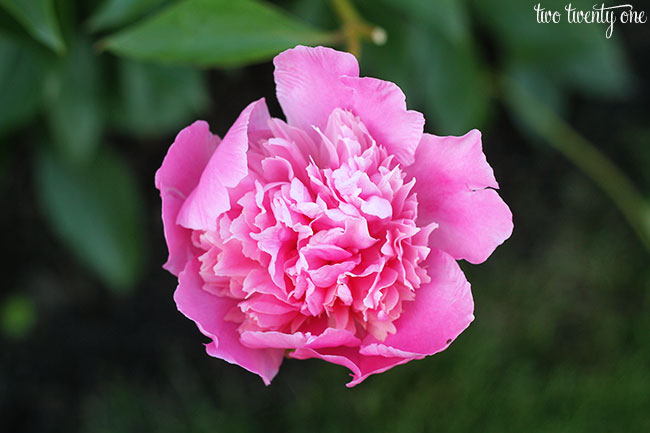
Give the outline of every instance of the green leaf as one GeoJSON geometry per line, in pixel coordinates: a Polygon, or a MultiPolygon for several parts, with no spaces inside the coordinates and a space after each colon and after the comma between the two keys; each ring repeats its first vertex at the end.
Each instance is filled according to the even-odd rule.
{"type": "Polygon", "coordinates": [[[407,45],[411,51],[411,60],[419,74],[416,81],[421,87],[425,100],[426,114],[432,121],[436,134],[451,135],[461,135],[474,128],[480,128],[485,124],[489,114],[491,89],[471,39],[462,39],[456,42],[448,39],[436,32],[418,25],[413,25],[410,30],[410,39],[407,45]]]}
{"type": "Polygon", "coordinates": [[[272,5],[249,0],[186,0],[177,4],[171,5],[152,17],[102,41],[100,45],[118,54],[146,60],[170,63],[182,63],[203,66],[236,66],[266,60],[281,51],[299,44],[313,45],[326,43],[331,40],[330,36],[296,20],[272,5]]]}
{"type": "Polygon", "coordinates": [[[363,63],[371,66],[373,75],[396,82],[406,92],[408,107],[425,111],[428,129],[438,134],[465,134],[469,129],[482,127],[488,118],[491,92],[485,71],[469,27],[469,18],[465,3],[459,0],[443,0],[434,2],[414,0],[380,0],[387,6],[378,8],[376,1],[366,0],[359,3],[363,17],[387,30],[388,38],[387,45],[379,47],[368,45],[363,47],[363,63]]]}
{"type": "Polygon", "coordinates": [[[88,166],[82,167],[72,165],[48,151],[41,151],[37,156],[35,171],[37,195],[44,214],[44,218],[53,230],[74,254],[92,270],[99,275],[110,288],[122,293],[132,287],[137,281],[143,264],[142,219],[141,199],[128,166],[109,151],[103,150],[88,166]]]}
{"type": "MultiPolygon", "coordinates": [[[[561,23],[537,23],[533,3],[523,2],[519,0],[497,0],[490,2],[475,0],[473,3],[483,23],[487,26],[499,45],[499,50],[503,52],[507,64],[523,64],[536,69],[557,82],[587,93],[605,96],[625,95],[631,88],[633,83],[631,74],[616,34],[610,39],[605,38],[606,26],[601,24],[571,24],[567,22],[565,8],[566,3],[562,0],[547,0],[541,4],[548,10],[559,11],[562,15],[561,23]]],[[[579,10],[590,10],[594,4],[584,0],[573,0],[572,5],[579,10]]]]}
{"type": "Polygon", "coordinates": [[[335,28],[340,25],[340,21],[332,7],[331,1],[315,1],[293,0],[287,0],[280,3],[282,7],[287,9],[294,16],[305,22],[310,24],[318,28],[325,28],[323,29],[335,28]]]}
{"type": "Polygon", "coordinates": [[[115,28],[133,21],[143,16],[155,8],[169,0],[105,0],[90,18],[88,23],[89,27],[92,31],[97,31],[115,28]]]}
{"type": "Polygon", "coordinates": [[[195,69],[143,63],[126,59],[122,59],[119,65],[120,90],[113,111],[113,119],[121,129],[139,136],[159,136],[173,133],[197,117],[208,104],[208,90],[202,72],[195,69]]]}
{"type": "MultiPolygon", "coordinates": [[[[535,68],[521,64],[510,65],[506,69],[505,76],[510,83],[514,83],[536,100],[557,115],[563,117],[566,112],[566,107],[567,99],[563,90],[556,81],[552,79],[546,74],[535,68]]],[[[520,132],[537,142],[543,139],[535,129],[531,128],[525,115],[530,110],[514,110],[512,105],[509,105],[512,118],[519,128],[520,132]]]]}
{"type": "Polygon", "coordinates": [[[620,97],[628,95],[634,86],[634,79],[623,53],[623,50],[617,39],[606,39],[601,32],[594,27],[587,27],[581,35],[585,48],[577,55],[569,57],[562,62],[560,67],[554,68],[560,81],[584,93],[605,97],[620,97]]]}
{"type": "Polygon", "coordinates": [[[79,163],[83,163],[92,157],[101,139],[104,119],[104,109],[101,96],[98,57],[93,53],[90,43],[84,39],[78,39],[71,46],[68,54],[61,60],[59,65],[48,78],[46,85],[46,114],[56,146],[68,160],[79,163]]]}
{"type": "Polygon", "coordinates": [[[39,84],[43,82],[43,66],[41,61],[33,54],[3,36],[0,36],[0,95],[2,95],[2,104],[0,104],[0,137],[23,125],[31,119],[37,112],[41,101],[42,89],[39,84]]]}
{"type": "Polygon", "coordinates": [[[407,42],[406,34],[411,22],[404,17],[396,15],[393,9],[387,8],[377,9],[375,4],[371,2],[368,6],[368,10],[364,9],[365,3],[360,3],[359,6],[362,16],[367,17],[385,30],[388,36],[385,44],[380,46],[375,44],[369,43],[363,45],[360,62],[361,74],[374,77],[393,82],[399,86],[405,94],[408,107],[412,109],[423,105],[422,93],[414,76],[415,70],[414,65],[410,62],[409,53],[405,49],[407,42]]]}
{"type": "Polygon", "coordinates": [[[22,24],[33,37],[58,53],[64,52],[65,48],[63,40],[55,14],[54,4],[54,0],[0,0],[0,5],[6,9],[18,21],[22,24]]]}
{"type": "Polygon", "coordinates": [[[448,39],[457,42],[468,37],[468,18],[466,14],[465,6],[463,0],[438,0],[434,1],[412,0],[380,0],[385,4],[400,10],[414,20],[435,30],[448,39]]]}

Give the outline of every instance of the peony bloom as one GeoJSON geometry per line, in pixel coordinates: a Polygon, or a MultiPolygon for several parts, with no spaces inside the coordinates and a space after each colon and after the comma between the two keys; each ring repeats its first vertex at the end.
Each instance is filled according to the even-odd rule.
{"type": "Polygon", "coordinates": [[[274,60],[278,99],[288,120],[271,118],[263,98],[246,107],[222,140],[210,132],[207,123],[199,120],[179,133],[155,176],[162,199],[162,217],[170,257],[164,267],[180,279],[174,298],[180,311],[195,322],[202,333],[211,339],[206,352],[258,374],[267,385],[276,374],[285,355],[297,359],[318,358],[350,368],[354,379],[347,386],[354,386],[372,374],[443,350],[473,321],[473,303],[470,287],[456,260],[481,263],[512,233],[512,214],[495,190],[498,185],[482,151],[480,133],[474,130],[461,137],[440,137],[423,133],[423,114],[405,109],[405,96],[395,84],[372,78],[360,78],[355,56],[327,48],[297,47],[279,54],[274,60]]]}

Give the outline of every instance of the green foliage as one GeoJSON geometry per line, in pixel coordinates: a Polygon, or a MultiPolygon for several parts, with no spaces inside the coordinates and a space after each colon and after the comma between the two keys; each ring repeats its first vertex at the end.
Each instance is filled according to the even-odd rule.
{"type": "Polygon", "coordinates": [[[326,43],[331,39],[328,35],[296,20],[270,5],[249,0],[232,1],[228,0],[184,0],[168,7],[149,19],[108,38],[102,42],[102,46],[118,54],[145,60],[153,60],[168,63],[182,63],[200,66],[239,66],[267,59],[278,52],[299,44],[315,45],[326,43]]]}
{"type": "Polygon", "coordinates": [[[45,90],[45,109],[52,133],[52,138],[62,155],[72,162],[80,163],[88,160],[93,157],[101,140],[104,123],[104,102],[100,90],[103,79],[100,75],[101,67],[100,63],[93,53],[89,41],[84,38],[78,38],[70,47],[68,55],[61,59],[56,67],[48,77],[45,90]]]}
{"type": "Polygon", "coordinates": [[[440,135],[461,135],[473,128],[480,128],[485,125],[489,109],[491,92],[485,70],[481,65],[476,50],[470,39],[462,38],[455,40],[444,37],[421,26],[414,26],[409,33],[407,41],[412,51],[412,61],[418,74],[426,112],[431,115],[435,132],[440,135]]]}
{"type": "Polygon", "coordinates": [[[56,17],[54,5],[54,0],[0,0],[0,6],[4,7],[15,19],[21,23],[32,36],[55,51],[61,53],[66,49],[63,40],[56,17]]]}
{"type": "Polygon", "coordinates": [[[41,97],[41,89],[38,83],[42,82],[44,75],[42,62],[32,53],[25,50],[10,39],[0,35],[0,93],[2,97],[2,104],[0,104],[0,137],[25,124],[35,115],[40,107],[41,97]]]}
{"type": "MultiPolygon", "coordinates": [[[[444,0],[440,1],[412,0],[382,0],[378,1],[357,0],[365,18],[387,29],[389,41],[384,47],[365,46],[362,61],[374,75],[384,75],[404,86],[409,103],[425,112],[432,132],[440,134],[461,134],[472,128],[481,128],[486,126],[499,92],[497,80],[500,74],[514,72],[530,86],[530,90],[562,114],[569,92],[575,90],[594,96],[619,98],[628,94],[634,81],[616,35],[610,39],[605,38],[605,26],[594,24],[537,24],[533,4],[516,0],[499,0],[492,2],[476,0],[444,0]],[[481,55],[490,44],[496,44],[499,55],[496,64],[488,66],[481,55]],[[487,40],[475,37],[478,30],[487,40]]],[[[546,8],[563,11],[566,2],[551,0],[542,3],[546,8]]],[[[577,8],[590,9],[592,5],[584,1],[572,2],[577,8]]],[[[522,133],[529,134],[530,128],[522,124],[522,133]]]]}
{"type": "MultiPolygon", "coordinates": [[[[610,96],[622,96],[629,91],[633,81],[627,64],[623,58],[618,38],[615,34],[610,40],[605,37],[605,26],[597,24],[569,24],[564,16],[559,24],[537,24],[535,14],[530,3],[513,0],[498,0],[494,2],[483,2],[476,0],[471,3],[489,31],[491,35],[503,50],[505,65],[514,65],[518,68],[531,68],[549,77],[558,88],[568,87],[594,95],[610,96]]],[[[565,2],[561,0],[552,0],[544,2],[543,6],[550,10],[564,11],[565,2]]],[[[578,9],[589,10],[592,6],[591,2],[578,0],[571,3],[578,9]]]]}
{"type": "Polygon", "coordinates": [[[482,128],[488,119],[491,94],[485,67],[478,53],[479,48],[473,41],[467,5],[463,2],[451,0],[436,2],[381,0],[382,8],[377,8],[375,2],[366,1],[359,3],[363,8],[363,15],[387,30],[388,42],[384,47],[366,46],[362,54],[361,64],[366,66],[369,74],[397,82],[406,93],[409,106],[425,112],[429,131],[442,135],[461,135],[473,128],[482,128]]]}
{"type": "Polygon", "coordinates": [[[36,177],[35,182],[45,221],[51,225],[52,229],[73,251],[81,261],[85,263],[103,279],[109,287],[121,292],[131,289],[136,282],[142,269],[144,249],[145,245],[142,238],[143,219],[142,201],[129,168],[109,150],[101,150],[90,163],[81,167],[71,165],[61,158],[44,149],[38,155],[36,162],[36,177]]]}
{"type": "Polygon", "coordinates": [[[469,37],[469,21],[466,4],[463,0],[440,0],[435,2],[416,0],[381,0],[388,6],[394,7],[411,18],[413,21],[430,28],[432,28],[441,36],[452,41],[460,41],[469,37]]]}
{"type": "Polygon", "coordinates": [[[129,0],[104,0],[101,6],[93,13],[88,22],[89,28],[93,31],[98,31],[111,29],[129,23],[134,20],[140,18],[148,12],[154,9],[168,0],[141,0],[137,1],[129,0]]]}
{"type": "Polygon", "coordinates": [[[3,335],[9,338],[16,339],[24,338],[32,329],[36,322],[36,309],[32,300],[27,296],[19,294],[14,294],[4,299],[0,308],[0,329],[3,335]]]}
{"type": "Polygon", "coordinates": [[[191,68],[149,64],[122,58],[119,63],[119,89],[115,99],[112,113],[114,122],[119,129],[137,136],[161,136],[173,134],[199,116],[209,103],[207,87],[201,72],[191,68]]]}

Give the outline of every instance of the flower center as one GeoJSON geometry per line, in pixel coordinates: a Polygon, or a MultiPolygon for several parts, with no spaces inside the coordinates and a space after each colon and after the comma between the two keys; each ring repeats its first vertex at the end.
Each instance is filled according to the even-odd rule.
{"type": "Polygon", "coordinates": [[[401,315],[404,302],[413,300],[418,286],[430,280],[425,270],[418,265],[428,256],[427,238],[434,226],[416,227],[417,199],[411,191],[415,181],[405,182],[405,174],[385,149],[374,141],[361,121],[349,112],[337,109],[332,114],[325,131],[316,130],[314,135],[301,134],[276,119],[270,126],[273,135],[251,144],[249,159],[250,176],[233,191],[230,211],[220,215],[216,233],[195,233],[195,245],[206,252],[200,257],[204,289],[218,295],[232,298],[235,304],[227,319],[240,323],[240,330],[275,331],[292,333],[299,329],[317,333],[328,327],[348,330],[359,336],[367,332],[382,340],[396,329],[393,322],[401,315]]]}

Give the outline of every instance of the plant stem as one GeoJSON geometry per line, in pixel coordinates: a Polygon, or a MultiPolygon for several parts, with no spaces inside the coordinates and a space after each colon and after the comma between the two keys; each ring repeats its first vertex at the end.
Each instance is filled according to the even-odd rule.
{"type": "Polygon", "coordinates": [[[354,7],[350,0],[331,0],[332,6],[342,23],[342,27],[341,31],[346,44],[346,49],[358,58],[361,53],[361,41],[364,39],[370,40],[379,45],[385,44],[386,34],[382,28],[365,21],[354,7]]]}
{"type": "Polygon", "coordinates": [[[506,101],[525,123],[541,136],[552,146],[578,167],[598,185],[612,200],[622,213],[647,249],[650,251],[650,205],[625,174],[591,143],[581,135],[566,122],[527,91],[513,79],[504,76],[502,80],[502,88],[506,90],[504,94],[506,101]]]}

